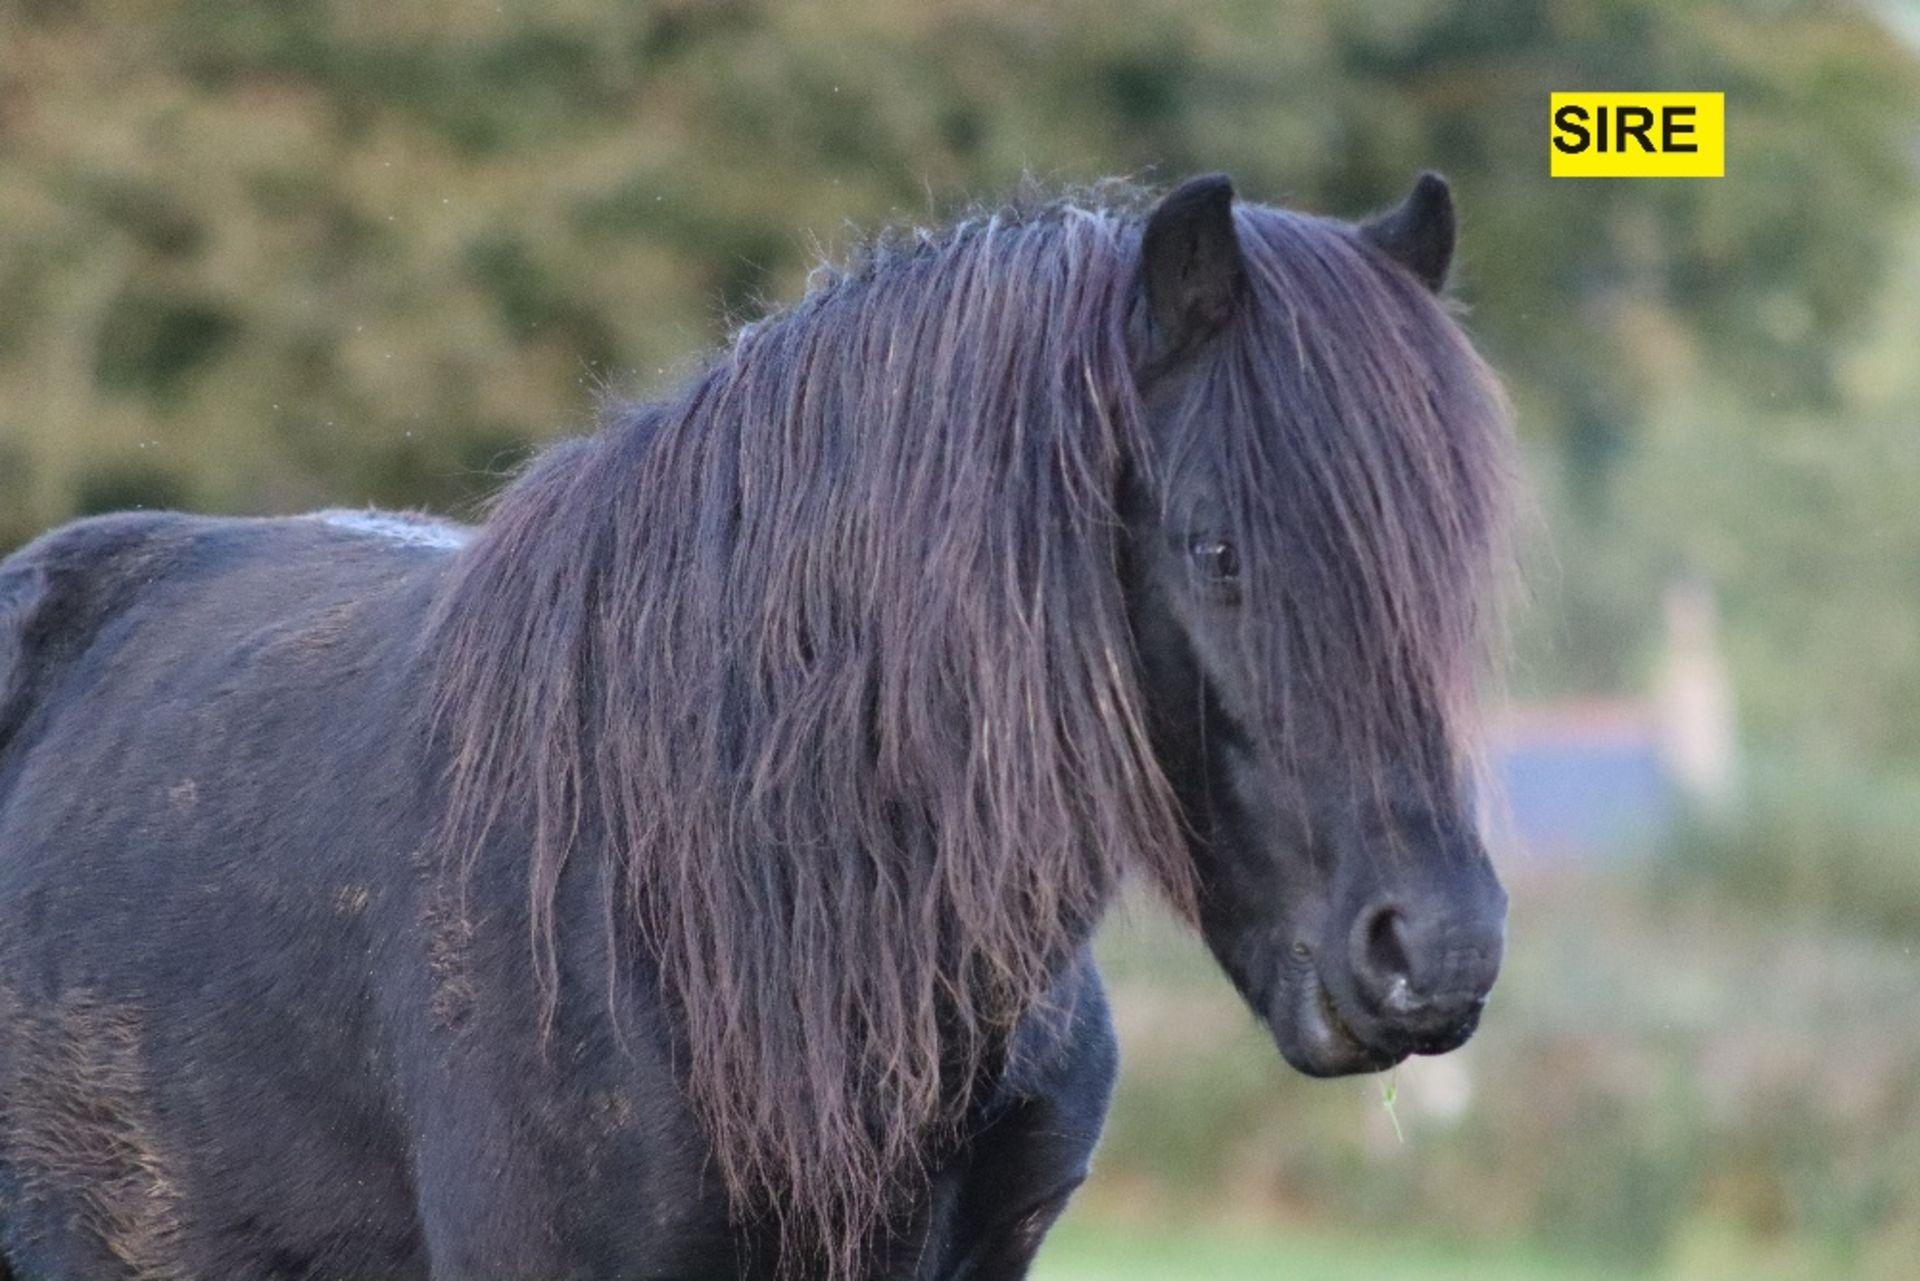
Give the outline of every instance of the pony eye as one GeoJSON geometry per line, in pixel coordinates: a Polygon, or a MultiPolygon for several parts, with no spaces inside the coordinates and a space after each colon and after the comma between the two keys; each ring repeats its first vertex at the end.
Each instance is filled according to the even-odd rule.
{"type": "Polygon", "coordinates": [[[1238,580],[1240,569],[1238,553],[1231,543],[1216,538],[1199,538],[1190,545],[1190,554],[1203,577],[1211,582],[1222,583],[1232,583],[1238,580]]]}

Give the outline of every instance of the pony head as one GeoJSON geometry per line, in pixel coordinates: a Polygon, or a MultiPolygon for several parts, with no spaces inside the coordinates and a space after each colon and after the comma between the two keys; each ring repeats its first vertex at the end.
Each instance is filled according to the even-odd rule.
{"type": "Polygon", "coordinates": [[[1135,339],[1148,454],[1126,487],[1124,578],[1156,753],[1179,798],[1198,884],[1199,923],[1212,951],[1296,1068],[1320,1076],[1367,1070],[1460,1045],[1474,1029],[1501,960],[1506,899],[1477,835],[1471,781],[1474,678],[1505,531],[1505,419],[1495,385],[1439,299],[1454,244],[1454,215],[1446,183],[1426,174],[1402,206],[1360,227],[1235,202],[1227,179],[1199,178],[1168,195],[1147,217],[1141,241],[1135,339]]]}

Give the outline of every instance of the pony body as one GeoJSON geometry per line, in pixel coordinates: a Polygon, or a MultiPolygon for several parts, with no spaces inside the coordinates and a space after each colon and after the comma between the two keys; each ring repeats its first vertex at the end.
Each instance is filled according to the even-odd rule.
{"type": "MultiPolygon", "coordinates": [[[[586,864],[562,876],[553,902],[563,973],[551,1008],[528,962],[533,913],[510,854],[526,837],[501,827],[466,878],[449,878],[433,853],[434,817],[422,804],[441,770],[401,726],[424,721],[432,664],[419,627],[448,568],[446,551],[309,520],[231,521],[164,515],[105,518],[64,529],[8,563],[7,584],[35,580],[32,619],[93,640],[36,675],[63,697],[142,707],[139,718],[48,716],[43,702],[7,723],[0,939],[0,1247],[19,1281],[47,1277],[774,1277],[779,1233],[734,1212],[674,1066],[684,1042],[640,946],[610,964],[598,873],[586,864]],[[10,856],[46,844],[59,832],[58,862],[10,856]]],[[[1071,957],[1054,978],[1053,1017],[1028,1020],[993,1086],[970,1097],[968,1156],[946,1154],[921,1190],[888,1206],[891,1238],[865,1243],[871,1276],[949,1276],[966,1244],[1019,1230],[995,1220],[1007,1191],[1031,1181],[1034,1211],[1079,1179],[1104,1109],[1114,1058],[1097,977],[1071,957]],[[1027,1145],[981,1141],[1033,1127],[1062,1153],[1035,1163],[1027,1145]]]]}
{"type": "MultiPolygon", "coordinates": [[[[1456,707],[1494,515],[1491,419],[1476,362],[1427,294],[1429,236],[1411,276],[1344,224],[1243,210],[1246,279],[1194,313],[1235,340],[1173,342],[1153,290],[1184,288],[1189,209],[1225,208],[1207,194],[1161,206],[1168,271],[1142,272],[1143,220],[1126,205],[1048,205],[885,244],[785,313],[742,331],[730,349],[667,401],[612,411],[600,435],[548,451],[472,531],[356,512],[268,521],[122,515],[68,526],[0,564],[0,1253],[20,1281],[54,1276],[1017,1278],[1088,1165],[1114,1075],[1113,1034],[1085,946],[1123,875],[1142,874],[1203,928],[1257,1009],[1282,1017],[1240,923],[1312,895],[1229,891],[1227,795],[1207,784],[1215,742],[1182,717],[1216,703],[1249,741],[1331,711],[1342,797],[1415,762],[1425,804],[1451,787],[1451,726],[1432,719],[1456,707]],[[1154,549],[1186,534],[1196,404],[1221,423],[1207,472],[1251,466],[1214,506],[1296,609],[1241,647],[1262,670],[1243,684],[1201,661],[1251,634],[1166,607],[1154,549]],[[1303,474],[1284,508],[1262,488],[1287,474],[1271,406],[1299,404],[1303,474]]],[[[1464,1015],[1411,1039],[1335,985],[1366,1045],[1316,1052],[1308,1070],[1355,1070],[1449,1038],[1464,1015]]],[[[1418,992],[1478,1001],[1491,977],[1455,956],[1418,992]]]]}

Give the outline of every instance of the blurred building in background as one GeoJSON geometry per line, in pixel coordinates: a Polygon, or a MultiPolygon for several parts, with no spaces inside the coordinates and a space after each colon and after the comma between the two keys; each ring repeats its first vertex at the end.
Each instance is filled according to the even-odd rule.
{"type": "Polygon", "coordinates": [[[1730,817],[1738,792],[1738,751],[1734,695],[1721,646],[1715,595],[1705,580],[1689,577],[1670,584],[1663,599],[1664,635],[1651,690],[1637,698],[1582,698],[1514,705],[1497,718],[1494,731],[1495,798],[1488,817],[1493,839],[1510,853],[1550,862],[1602,858],[1657,847],[1685,815],[1721,822],[1730,817]]]}

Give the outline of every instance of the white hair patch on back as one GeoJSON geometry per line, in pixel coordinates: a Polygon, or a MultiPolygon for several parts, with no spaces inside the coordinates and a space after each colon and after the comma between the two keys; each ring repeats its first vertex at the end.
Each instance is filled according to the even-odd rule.
{"type": "Polygon", "coordinates": [[[313,519],[334,527],[410,545],[451,550],[465,546],[472,538],[472,531],[466,527],[419,514],[364,510],[329,509],[313,513],[313,519]]]}

